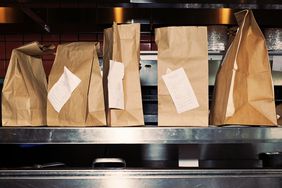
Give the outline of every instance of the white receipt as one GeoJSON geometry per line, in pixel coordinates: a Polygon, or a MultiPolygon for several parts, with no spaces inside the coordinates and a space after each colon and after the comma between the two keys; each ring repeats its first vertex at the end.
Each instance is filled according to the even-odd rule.
{"type": "Polygon", "coordinates": [[[81,80],[66,67],[64,67],[64,71],[60,78],[59,79],[53,86],[50,90],[48,94],[48,99],[56,111],[59,112],[64,105],[69,99],[70,98],[73,91],[77,88],[81,81],[81,80]]]}
{"type": "Polygon", "coordinates": [[[281,71],[282,73],[282,56],[273,56],[273,63],[272,70],[275,71],[281,71]]]}
{"type": "Polygon", "coordinates": [[[166,74],[162,76],[163,79],[173,101],[176,108],[177,113],[180,113],[194,109],[199,107],[199,104],[196,97],[190,82],[183,68],[179,68],[179,69],[173,71],[166,74]]]}
{"type": "Polygon", "coordinates": [[[124,95],[123,86],[124,68],[124,64],[122,63],[111,60],[110,61],[110,65],[108,77],[108,92],[109,108],[122,109],[124,109],[124,95]]]}

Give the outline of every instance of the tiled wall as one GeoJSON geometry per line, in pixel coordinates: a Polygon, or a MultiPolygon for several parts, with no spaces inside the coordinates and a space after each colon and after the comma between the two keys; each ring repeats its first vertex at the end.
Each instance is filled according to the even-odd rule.
{"type": "MultiPolygon", "coordinates": [[[[53,44],[57,45],[57,44],[70,42],[81,41],[97,41],[101,43],[101,48],[102,50],[103,33],[55,33],[51,34],[41,33],[12,33],[14,34],[8,33],[1,33],[0,36],[0,78],[4,77],[8,66],[12,50],[22,45],[33,41],[37,41],[43,44],[53,44]]],[[[149,33],[141,33],[141,44],[140,49],[145,51],[156,50],[156,46],[154,42],[154,36],[149,33]]],[[[44,55],[43,58],[44,67],[47,75],[48,75],[52,66],[54,59],[54,55],[44,55]]]]}

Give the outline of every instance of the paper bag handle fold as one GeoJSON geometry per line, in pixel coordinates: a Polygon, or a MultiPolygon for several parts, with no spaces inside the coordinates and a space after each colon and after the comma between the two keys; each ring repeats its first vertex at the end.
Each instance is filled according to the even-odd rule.
{"type": "Polygon", "coordinates": [[[237,22],[240,27],[242,26],[246,19],[247,14],[251,13],[250,12],[250,10],[246,10],[248,9],[244,10],[234,13],[235,17],[237,22]]]}
{"type": "Polygon", "coordinates": [[[44,53],[52,51],[55,49],[55,46],[51,44],[52,45],[43,45],[37,42],[34,42],[27,44],[16,49],[19,51],[25,54],[32,56],[42,56],[43,54],[44,53]]]}

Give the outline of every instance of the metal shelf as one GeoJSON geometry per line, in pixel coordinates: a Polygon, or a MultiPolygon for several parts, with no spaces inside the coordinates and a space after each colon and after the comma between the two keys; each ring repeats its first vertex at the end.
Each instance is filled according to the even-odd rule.
{"type": "MultiPolygon", "coordinates": [[[[78,8],[87,6],[91,8],[99,7],[103,8],[112,7],[137,8],[178,8],[201,9],[210,9],[223,8],[244,9],[278,9],[278,10],[282,9],[281,4],[278,0],[261,0],[257,2],[253,0],[246,0],[242,1],[238,0],[232,0],[227,2],[220,0],[207,1],[183,0],[178,0],[177,2],[174,0],[121,0],[117,1],[107,0],[101,1],[94,1],[90,3],[86,1],[79,2],[79,6],[71,1],[64,1],[59,3],[62,5],[73,8],[78,8]]],[[[42,6],[47,7],[60,7],[57,2],[53,1],[49,1],[43,0],[39,2],[35,1],[20,2],[11,0],[2,0],[0,4],[2,6],[9,6],[24,5],[22,6],[41,8],[42,6]]]]}
{"type": "Polygon", "coordinates": [[[227,188],[253,188],[251,187],[262,188],[268,187],[275,188],[281,188],[282,170],[274,169],[228,170],[205,170],[181,169],[175,170],[171,169],[163,170],[147,170],[137,169],[102,170],[74,170],[0,170],[0,188],[27,188],[34,187],[49,188],[51,184],[54,187],[66,187],[71,188],[82,187],[101,188],[118,187],[129,188],[133,187],[137,188],[142,187],[162,188],[181,187],[203,187],[216,188],[229,186],[227,188]]]}
{"type": "Polygon", "coordinates": [[[80,144],[194,144],[217,143],[275,143],[282,142],[282,128],[274,127],[242,127],[210,127],[206,128],[184,127],[185,128],[177,127],[124,127],[120,128],[112,127],[90,127],[86,128],[58,127],[0,127],[0,143],[3,144],[80,144]]]}

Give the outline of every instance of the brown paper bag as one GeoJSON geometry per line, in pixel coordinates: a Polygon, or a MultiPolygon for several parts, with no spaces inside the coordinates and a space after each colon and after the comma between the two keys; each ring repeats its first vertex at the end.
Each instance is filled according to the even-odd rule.
{"type": "MultiPolygon", "coordinates": [[[[158,126],[208,126],[208,54],[207,31],[207,27],[165,27],[156,29],[156,41],[158,48],[158,126]],[[191,84],[183,82],[184,78],[179,77],[178,80],[172,80],[173,81],[171,85],[172,89],[170,91],[163,78],[170,71],[181,70],[179,69],[184,69],[183,76],[185,74],[191,84]],[[181,98],[177,105],[174,100],[173,95],[171,95],[172,90],[177,95],[176,98],[181,98]],[[191,105],[188,103],[197,101],[198,105],[191,108],[187,108],[191,105]],[[186,108],[183,111],[178,111],[178,106],[186,108]],[[192,89],[186,91],[185,87],[188,87],[189,84],[192,89]],[[194,97],[190,98],[189,95],[194,92],[194,97]]],[[[172,77],[176,79],[178,73],[172,77]]]]}
{"type": "Polygon", "coordinates": [[[140,36],[140,24],[130,24],[118,25],[114,24],[113,28],[105,29],[104,32],[104,50],[103,48],[104,58],[103,76],[105,95],[105,102],[107,109],[107,119],[108,125],[113,126],[137,126],[144,125],[143,111],[142,104],[141,89],[139,72],[140,36]],[[109,81],[108,79],[110,67],[110,60],[116,61],[123,64],[124,68],[124,76],[122,81],[123,87],[123,91],[124,95],[122,99],[124,105],[124,109],[109,108],[109,94],[108,87],[109,81]]]}
{"type": "Polygon", "coordinates": [[[36,42],[34,42],[13,50],[12,53],[8,69],[5,78],[3,86],[2,95],[2,126],[35,126],[46,125],[46,106],[47,86],[47,82],[46,77],[43,66],[41,57],[45,50],[43,46],[36,42]]]}
{"type": "Polygon", "coordinates": [[[76,42],[73,43],[58,45],[54,63],[50,73],[48,85],[47,120],[48,126],[101,126],[106,125],[106,121],[104,104],[104,100],[101,71],[100,71],[97,53],[98,44],[91,42],[76,42]],[[69,86],[68,90],[64,87],[69,86]]]}
{"type": "Polygon", "coordinates": [[[248,10],[244,10],[235,14],[239,27],[236,35],[226,54],[221,66],[220,67],[216,79],[213,104],[211,110],[211,124],[220,125],[225,124],[260,125],[277,125],[274,100],[274,92],[268,55],[264,37],[253,15],[252,11],[248,10]]]}
{"type": "Polygon", "coordinates": [[[277,121],[278,125],[282,125],[282,104],[278,104],[280,105],[277,105],[276,110],[278,120],[277,121]]]}

